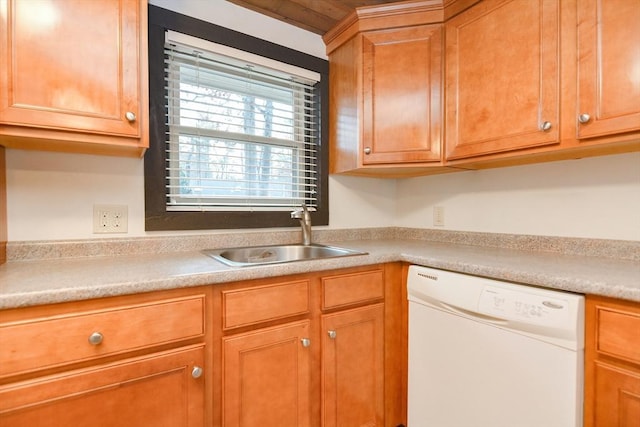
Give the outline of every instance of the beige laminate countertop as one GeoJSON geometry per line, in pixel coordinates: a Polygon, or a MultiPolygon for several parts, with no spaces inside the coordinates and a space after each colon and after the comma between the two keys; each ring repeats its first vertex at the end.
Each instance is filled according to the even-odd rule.
{"type": "Polygon", "coordinates": [[[335,241],[328,244],[369,252],[368,255],[240,268],[228,267],[198,251],[151,254],[107,256],[50,260],[16,261],[0,265],[0,309],[138,293],[159,290],[204,285],[366,265],[388,262],[400,261],[525,284],[580,293],[602,295],[640,302],[640,262],[603,257],[569,255],[547,252],[539,252],[417,240],[392,239],[335,241]]]}

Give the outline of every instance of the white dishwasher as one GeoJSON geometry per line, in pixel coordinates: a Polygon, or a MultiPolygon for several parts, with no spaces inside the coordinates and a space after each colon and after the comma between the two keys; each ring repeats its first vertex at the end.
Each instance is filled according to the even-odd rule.
{"type": "Polygon", "coordinates": [[[525,286],[457,273],[418,266],[410,266],[407,283],[409,304],[408,427],[582,427],[584,297],[580,295],[525,286]]]}

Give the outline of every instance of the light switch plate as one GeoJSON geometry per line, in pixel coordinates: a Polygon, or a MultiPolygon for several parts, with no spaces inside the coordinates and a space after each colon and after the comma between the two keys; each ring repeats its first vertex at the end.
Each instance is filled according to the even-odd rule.
{"type": "Polygon", "coordinates": [[[444,216],[444,207],[442,206],[435,206],[433,209],[433,225],[442,227],[445,225],[444,216]]]}

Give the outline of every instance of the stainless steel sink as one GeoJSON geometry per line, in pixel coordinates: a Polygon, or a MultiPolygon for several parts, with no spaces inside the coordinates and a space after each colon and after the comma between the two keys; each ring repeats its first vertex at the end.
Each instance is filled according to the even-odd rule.
{"type": "Polygon", "coordinates": [[[366,255],[367,253],[344,248],[313,244],[309,245],[295,244],[287,245],[274,245],[217,249],[204,250],[203,253],[227,265],[235,267],[257,266],[270,264],[323,259],[359,255],[366,255]]]}

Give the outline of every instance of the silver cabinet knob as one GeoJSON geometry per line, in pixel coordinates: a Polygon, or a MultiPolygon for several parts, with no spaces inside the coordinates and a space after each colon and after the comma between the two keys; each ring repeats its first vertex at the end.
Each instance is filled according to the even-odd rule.
{"type": "Polygon", "coordinates": [[[102,343],[104,338],[102,334],[99,332],[94,332],[89,336],[88,340],[91,345],[98,345],[102,343]]]}
{"type": "Polygon", "coordinates": [[[329,338],[334,339],[336,338],[337,334],[335,330],[329,330],[328,333],[329,338]]]}
{"type": "Polygon", "coordinates": [[[303,347],[309,347],[311,343],[309,338],[302,338],[301,341],[303,347]]]}
{"type": "Polygon", "coordinates": [[[369,147],[365,147],[364,149],[364,153],[367,155],[369,155],[371,152],[371,148],[369,147]]]}
{"type": "Polygon", "coordinates": [[[194,366],[191,373],[192,377],[196,379],[201,377],[203,373],[203,368],[202,368],[198,366],[194,366]]]}
{"type": "Polygon", "coordinates": [[[580,123],[584,124],[589,122],[591,118],[589,114],[585,113],[583,113],[579,115],[578,120],[580,123]]]}
{"type": "Polygon", "coordinates": [[[552,126],[552,123],[550,121],[547,121],[543,122],[540,128],[542,129],[540,130],[546,131],[550,130],[552,126]]]}
{"type": "Polygon", "coordinates": [[[127,121],[132,122],[133,122],[136,120],[136,116],[134,112],[129,111],[125,113],[125,117],[127,121]]]}

